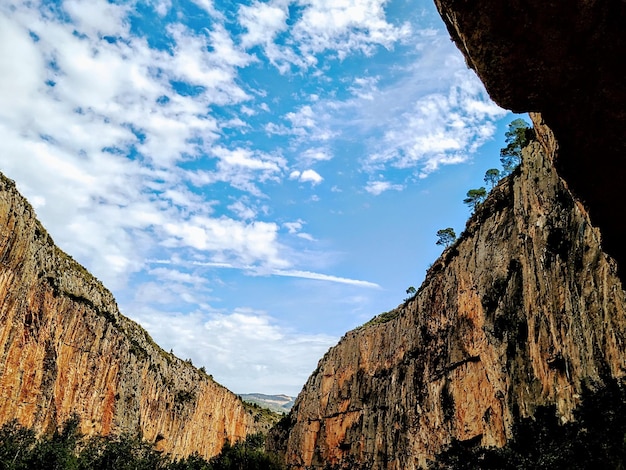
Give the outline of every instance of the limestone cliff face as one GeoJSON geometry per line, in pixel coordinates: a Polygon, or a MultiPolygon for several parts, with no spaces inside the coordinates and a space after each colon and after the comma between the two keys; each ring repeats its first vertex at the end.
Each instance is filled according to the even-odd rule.
{"type": "Polygon", "coordinates": [[[467,64],[477,72],[494,101],[506,108],[519,112],[540,112],[560,143],[559,157],[554,164],[573,192],[587,206],[592,222],[602,230],[604,250],[617,260],[621,270],[626,268],[626,219],[615,209],[626,206],[626,193],[623,189],[626,179],[626,69],[623,65],[626,54],[626,3],[622,0],[558,0],[549,2],[538,0],[435,0],[436,5],[454,41],[466,58],[467,64]]]}
{"type": "Polygon", "coordinates": [[[24,425],[33,427],[40,432],[51,431],[76,412],[81,419],[82,431],[87,434],[138,433],[165,452],[183,456],[196,452],[207,458],[218,453],[226,439],[240,439],[262,427],[235,395],[189,364],[160,349],[140,326],[120,314],[112,294],[81,266],[56,247],[35,216],[31,207],[15,189],[13,182],[0,175],[0,424],[16,418],[24,425]]]}
{"type": "Polygon", "coordinates": [[[600,386],[608,377],[623,378],[626,365],[626,300],[613,260],[602,252],[599,231],[593,227],[582,205],[574,200],[564,182],[557,175],[552,164],[557,141],[536,115],[541,143],[535,142],[525,149],[525,163],[512,176],[502,181],[470,220],[461,239],[435,262],[415,297],[394,310],[349,333],[322,360],[302,390],[288,419],[275,429],[273,446],[283,452],[290,468],[388,469],[407,470],[421,467],[453,439],[478,441],[483,445],[503,445],[510,436],[512,423],[520,417],[531,416],[538,405],[555,404],[563,420],[570,420],[584,386],[600,386]]]}

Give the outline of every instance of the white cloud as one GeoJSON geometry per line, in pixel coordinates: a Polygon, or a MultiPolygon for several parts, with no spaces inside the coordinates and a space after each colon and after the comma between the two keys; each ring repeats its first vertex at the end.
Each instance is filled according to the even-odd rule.
{"type": "Polygon", "coordinates": [[[386,191],[392,190],[399,191],[403,190],[403,185],[393,184],[387,181],[369,181],[366,186],[365,189],[367,192],[376,196],[381,194],[386,191]]]}
{"type": "Polygon", "coordinates": [[[236,266],[282,267],[289,266],[289,262],[281,256],[281,247],[277,240],[278,225],[271,223],[256,221],[249,223],[245,223],[224,217],[218,219],[201,216],[194,216],[188,220],[176,223],[167,223],[163,225],[163,231],[169,237],[163,242],[166,247],[189,247],[209,255],[214,262],[231,263],[236,266]]]}
{"type": "Polygon", "coordinates": [[[352,279],[343,277],[312,272],[299,270],[289,270],[277,269],[272,272],[274,275],[286,277],[294,277],[308,279],[331,282],[343,284],[347,284],[360,287],[371,288],[381,288],[378,284],[367,281],[352,279]]]}
{"type": "Polygon", "coordinates": [[[302,161],[309,164],[321,161],[325,161],[332,160],[333,156],[330,151],[326,148],[321,148],[310,148],[305,150],[300,156],[302,161]]]}
{"type": "Polygon", "coordinates": [[[353,95],[359,98],[372,101],[377,93],[379,92],[377,85],[380,77],[358,77],[354,79],[354,85],[349,88],[353,95]]]}
{"type": "Polygon", "coordinates": [[[289,222],[283,223],[283,227],[287,228],[289,234],[295,235],[299,238],[313,242],[317,240],[311,235],[307,233],[301,231],[305,223],[304,221],[300,219],[294,222],[289,222]]]}
{"type": "Polygon", "coordinates": [[[463,70],[453,75],[454,79],[447,93],[431,93],[414,101],[411,109],[406,110],[395,118],[384,134],[381,145],[382,149],[374,152],[370,155],[368,163],[375,167],[389,164],[399,168],[410,168],[419,166],[421,176],[425,176],[435,170],[441,165],[459,163],[467,160],[475,150],[492,137],[495,132],[494,120],[506,114],[488,99],[482,86],[472,72],[463,70]]]}
{"type": "Polygon", "coordinates": [[[156,0],[151,3],[154,5],[155,10],[160,17],[164,17],[168,12],[172,6],[172,4],[170,0],[156,0]]]}
{"type": "Polygon", "coordinates": [[[217,146],[211,149],[211,156],[217,158],[216,170],[211,172],[203,170],[195,172],[190,172],[186,175],[192,183],[199,186],[212,184],[218,182],[225,182],[236,188],[258,196],[262,194],[255,182],[263,183],[269,180],[278,181],[286,162],[285,158],[278,155],[271,155],[243,148],[229,149],[217,146]]]}
{"type": "Polygon", "coordinates": [[[298,233],[296,236],[305,240],[313,242],[317,240],[311,235],[307,233],[298,233]]]}
{"type": "Polygon", "coordinates": [[[314,186],[322,182],[323,178],[315,170],[309,169],[301,172],[297,170],[292,171],[289,176],[290,179],[295,180],[302,182],[311,182],[314,186]]]}
{"type": "Polygon", "coordinates": [[[160,195],[163,201],[168,201],[171,205],[176,206],[182,210],[186,210],[191,212],[198,213],[204,212],[208,213],[212,212],[213,207],[218,201],[209,201],[190,191],[187,187],[178,185],[180,186],[171,187],[164,189],[160,195]]]}
{"type": "Polygon", "coordinates": [[[237,215],[240,219],[245,220],[251,220],[256,218],[257,214],[256,210],[249,206],[246,200],[239,200],[229,205],[227,208],[237,215]]]}
{"type": "Polygon", "coordinates": [[[387,0],[349,0],[342,2],[331,0],[309,0],[301,18],[294,27],[294,37],[300,42],[302,50],[316,53],[330,49],[336,50],[340,59],[344,58],[350,53],[356,50],[366,54],[371,54],[374,46],[379,45],[389,48],[397,41],[407,37],[411,31],[410,25],[406,23],[399,27],[393,26],[387,22],[385,12],[383,7],[387,0]]]}
{"type": "MultiPolygon", "coordinates": [[[[210,290],[202,288],[201,284],[195,284],[191,286],[177,280],[168,279],[164,276],[155,276],[155,282],[143,282],[134,287],[134,301],[140,305],[145,305],[158,306],[162,308],[174,309],[181,306],[196,306],[205,302],[209,299],[210,290]]],[[[132,310],[129,310],[129,314],[133,314],[132,310]]]]}
{"type": "Polygon", "coordinates": [[[171,349],[181,358],[191,358],[196,366],[205,366],[215,379],[237,393],[249,393],[261,390],[267,393],[285,393],[295,396],[315,367],[320,357],[337,342],[337,338],[321,334],[299,334],[287,329],[265,313],[243,308],[230,313],[210,313],[172,314],[149,308],[144,308],[133,317],[147,328],[152,337],[167,350],[171,349]]]}
{"type": "Polygon", "coordinates": [[[220,158],[220,162],[226,168],[236,168],[243,171],[248,170],[256,170],[269,173],[269,174],[280,172],[280,166],[285,162],[281,159],[275,159],[270,157],[260,158],[256,158],[251,150],[241,149],[230,150],[218,147],[213,149],[212,153],[220,158]]]}
{"type": "Polygon", "coordinates": [[[287,222],[282,225],[286,228],[287,228],[289,234],[295,234],[299,232],[303,227],[304,223],[304,221],[300,220],[298,220],[294,222],[287,222]]]}
{"type": "Polygon", "coordinates": [[[396,26],[387,22],[384,7],[388,0],[348,0],[341,2],[333,0],[301,0],[295,3],[284,0],[275,0],[267,2],[254,2],[249,6],[242,6],[239,10],[239,22],[247,31],[242,37],[242,44],[247,48],[257,45],[261,45],[267,58],[283,73],[289,71],[292,65],[299,68],[308,68],[316,65],[318,61],[317,55],[328,51],[341,60],[356,52],[371,55],[378,45],[389,49],[397,42],[407,38],[411,32],[410,24],[406,23],[396,26]],[[288,34],[289,40],[280,43],[275,39],[279,33],[288,34]],[[288,26],[289,4],[296,3],[300,9],[292,9],[290,19],[292,26],[288,26]]]}
{"type": "MultiPolygon", "coordinates": [[[[318,142],[328,135],[333,138],[332,143],[345,141],[359,145],[364,156],[360,159],[366,173],[381,173],[390,168],[405,169],[423,178],[443,165],[460,163],[468,160],[481,145],[493,138],[495,131],[495,122],[507,113],[492,102],[475,74],[466,67],[462,57],[445,34],[429,32],[414,36],[416,54],[409,66],[395,68],[394,73],[383,83],[378,76],[355,77],[348,89],[353,96],[343,100],[328,97],[301,107],[284,116],[290,126],[277,124],[267,129],[282,135],[292,135],[291,145],[309,150],[302,151],[301,157],[311,157],[319,147],[318,142]]],[[[378,194],[387,189],[400,189],[398,183],[389,187],[371,182],[367,191],[378,194]]]]}
{"type": "Polygon", "coordinates": [[[315,114],[312,108],[308,105],[303,105],[298,112],[291,112],[286,115],[286,119],[290,121],[295,133],[301,132],[305,132],[305,129],[315,127],[316,122],[315,118],[315,114]]]}
{"type": "Polygon", "coordinates": [[[128,6],[119,5],[100,0],[67,0],[63,2],[63,8],[71,17],[80,32],[92,37],[99,35],[117,35],[120,31],[120,25],[124,24],[125,17],[129,9],[128,6]]]}
{"type": "Polygon", "coordinates": [[[210,88],[223,88],[230,91],[227,102],[237,102],[248,97],[243,91],[236,86],[233,79],[237,68],[243,67],[253,62],[254,58],[237,48],[227,30],[220,23],[215,23],[207,38],[194,34],[181,24],[169,26],[170,32],[177,45],[172,70],[180,80],[210,88]]]}
{"type": "MultiPolygon", "coordinates": [[[[281,267],[277,267],[270,269],[255,269],[255,267],[250,265],[246,266],[236,263],[231,263],[227,261],[194,261],[188,264],[193,266],[226,269],[247,269],[248,274],[255,275],[270,275],[284,277],[289,277],[314,280],[354,286],[364,288],[372,288],[379,289],[381,285],[368,281],[355,279],[309,271],[293,269],[288,269],[281,267]]],[[[310,236],[299,231],[298,222],[285,224],[296,236],[305,235],[305,240],[310,236]]],[[[175,261],[165,260],[151,260],[151,263],[156,264],[170,265],[175,263],[184,264],[186,263],[179,260],[175,261]]]]}
{"type": "Polygon", "coordinates": [[[214,17],[218,17],[218,18],[222,16],[215,8],[214,4],[212,0],[192,0],[193,2],[203,9],[212,16],[214,17]]]}
{"type": "Polygon", "coordinates": [[[148,271],[148,274],[154,276],[161,281],[168,281],[182,284],[201,285],[206,283],[206,280],[200,276],[191,274],[174,269],[162,268],[155,268],[148,271]]]}
{"type": "Polygon", "coordinates": [[[293,145],[303,144],[307,147],[300,155],[300,159],[305,163],[311,163],[322,160],[330,160],[332,156],[327,147],[327,143],[340,134],[329,123],[337,113],[332,107],[332,103],[326,101],[311,105],[304,105],[293,111],[286,113],[281,120],[289,124],[270,122],[265,127],[265,131],[269,134],[289,136],[293,136],[294,140],[293,145]]]}
{"type": "Polygon", "coordinates": [[[261,44],[269,48],[275,37],[276,34],[287,29],[288,5],[286,1],[264,3],[256,1],[249,6],[243,5],[239,7],[239,22],[247,31],[241,38],[242,45],[246,48],[261,44]]]}
{"type": "Polygon", "coordinates": [[[302,174],[301,173],[299,180],[303,182],[310,182],[314,185],[316,185],[322,182],[323,178],[315,171],[311,169],[310,169],[303,171],[302,174]]]}

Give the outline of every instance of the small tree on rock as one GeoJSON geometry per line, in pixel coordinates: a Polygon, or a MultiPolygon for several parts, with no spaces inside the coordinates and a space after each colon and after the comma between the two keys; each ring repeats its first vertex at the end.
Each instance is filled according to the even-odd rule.
{"type": "Polygon", "coordinates": [[[487,191],[486,191],[485,187],[481,187],[477,189],[470,189],[467,193],[467,197],[462,201],[468,206],[475,210],[478,206],[478,205],[484,201],[487,195],[487,191]]]}
{"type": "Polygon", "coordinates": [[[406,295],[407,293],[408,297],[404,299],[405,302],[409,300],[414,297],[417,291],[415,287],[413,286],[409,286],[406,290],[406,295]]]}
{"type": "Polygon", "coordinates": [[[521,163],[522,157],[522,149],[528,145],[533,135],[533,131],[527,122],[520,118],[513,120],[509,125],[509,129],[505,134],[505,141],[508,145],[500,150],[500,158],[505,175],[511,173],[521,163]]]}
{"type": "Polygon", "coordinates": [[[485,183],[489,185],[489,190],[493,189],[500,179],[500,172],[501,171],[496,168],[491,168],[493,169],[488,169],[485,174],[484,179],[485,183]]]}
{"type": "Polygon", "coordinates": [[[456,239],[456,235],[454,229],[450,227],[444,229],[438,230],[436,236],[437,234],[438,239],[436,243],[438,245],[442,245],[447,249],[456,239]]]}

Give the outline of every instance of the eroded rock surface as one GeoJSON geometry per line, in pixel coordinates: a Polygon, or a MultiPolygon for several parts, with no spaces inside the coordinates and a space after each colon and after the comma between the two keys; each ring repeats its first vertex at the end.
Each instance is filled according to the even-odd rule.
{"type": "Polygon", "coordinates": [[[592,226],[583,206],[575,200],[551,164],[558,146],[550,131],[535,114],[540,142],[533,142],[524,150],[525,163],[511,176],[501,182],[471,218],[461,239],[444,253],[432,267],[416,296],[396,309],[347,334],[324,357],[304,387],[288,419],[273,431],[273,447],[281,451],[291,468],[393,469],[406,470],[423,467],[453,439],[478,441],[483,445],[502,446],[511,435],[512,422],[521,417],[531,416],[538,405],[555,404],[562,421],[570,420],[584,386],[601,386],[607,378],[623,378],[626,364],[626,298],[613,260],[602,252],[600,231],[592,226]]]}
{"type": "Polygon", "coordinates": [[[140,326],[120,314],[112,294],[81,266],[56,247],[35,216],[31,207],[16,190],[13,182],[0,175],[0,425],[14,418],[39,432],[50,432],[76,412],[81,419],[81,429],[85,434],[138,433],[164,451],[177,457],[197,452],[206,458],[217,454],[226,440],[237,440],[268,425],[261,420],[256,424],[252,414],[235,395],[189,364],[160,349],[140,326]]]}

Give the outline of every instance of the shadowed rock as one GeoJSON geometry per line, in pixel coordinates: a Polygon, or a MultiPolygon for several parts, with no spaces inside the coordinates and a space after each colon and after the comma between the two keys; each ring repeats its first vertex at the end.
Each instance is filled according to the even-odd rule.
{"type": "Polygon", "coordinates": [[[573,192],[586,206],[593,223],[601,229],[604,250],[616,259],[620,270],[626,265],[626,218],[621,215],[626,204],[626,71],[626,56],[626,2],[622,0],[561,0],[548,2],[536,0],[434,0],[455,44],[465,56],[467,64],[476,71],[494,101],[503,107],[518,112],[539,112],[554,134],[560,148],[555,166],[573,192]]]}

